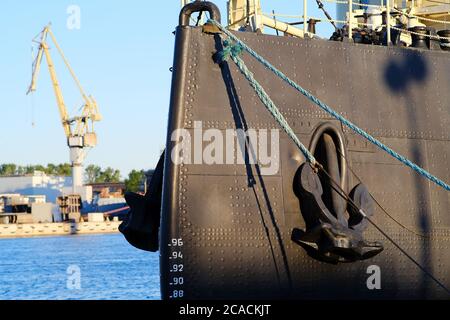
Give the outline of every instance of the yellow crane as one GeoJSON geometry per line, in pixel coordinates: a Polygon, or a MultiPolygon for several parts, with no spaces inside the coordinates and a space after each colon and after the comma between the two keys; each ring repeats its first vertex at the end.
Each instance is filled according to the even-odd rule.
{"type": "Polygon", "coordinates": [[[82,176],[83,174],[83,164],[86,154],[86,149],[91,148],[97,145],[97,137],[93,127],[95,122],[101,121],[101,117],[95,99],[91,96],[86,95],[79,81],[65,56],[52,31],[49,23],[40,34],[33,39],[33,42],[37,43],[39,48],[36,58],[33,64],[32,80],[29,88],[27,94],[33,93],[36,89],[42,61],[44,54],[46,60],[52,83],[61,120],[67,140],[70,151],[70,158],[72,169],[72,179],[73,193],[76,193],[83,184],[82,176]],[[50,52],[50,48],[47,42],[49,36],[57,50],[61,56],[80,92],[84,103],[81,108],[81,115],[70,118],[56,73],[55,67],[50,52]]]}

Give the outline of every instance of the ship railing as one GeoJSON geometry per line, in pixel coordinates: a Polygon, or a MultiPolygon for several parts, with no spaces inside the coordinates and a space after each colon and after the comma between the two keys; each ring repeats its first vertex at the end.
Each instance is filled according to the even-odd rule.
{"type": "MultiPolygon", "coordinates": [[[[432,39],[450,41],[450,37],[419,33],[392,25],[391,20],[393,14],[398,15],[400,14],[409,19],[414,19],[441,24],[449,25],[450,21],[425,17],[405,12],[402,8],[395,8],[395,0],[381,0],[379,4],[367,4],[356,2],[352,0],[324,0],[322,1],[337,4],[348,5],[347,20],[332,19],[325,17],[320,18],[308,16],[308,0],[303,0],[303,14],[299,15],[282,14],[273,12],[271,13],[261,13],[260,15],[265,18],[264,22],[272,21],[272,24],[268,23],[263,23],[267,26],[277,30],[288,31],[295,36],[300,36],[311,35],[307,27],[310,20],[330,22],[347,25],[348,29],[348,34],[352,35],[353,30],[361,26],[386,28],[387,44],[391,45],[391,30],[394,30],[412,35],[422,36],[427,37],[432,39]],[[387,17],[384,24],[372,24],[366,21],[360,22],[355,18],[354,7],[377,8],[382,12],[386,12],[387,17]],[[294,27],[290,24],[277,20],[277,18],[300,19],[303,26],[303,30],[294,27]],[[300,31],[296,32],[295,29],[300,31]]],[[[411,6],[406,6],[407,9],[415,4],[411,4],[411,6]]],[[[254,15],[255,11],[250,14],[254,15]]],[[[244,7],[242,10],[246,10],[244,7]]]]}

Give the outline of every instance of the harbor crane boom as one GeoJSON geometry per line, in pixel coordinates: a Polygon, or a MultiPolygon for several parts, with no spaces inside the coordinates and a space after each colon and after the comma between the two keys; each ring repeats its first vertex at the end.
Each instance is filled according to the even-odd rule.
{"type": "Polygon", "coordinates": [[[35,60],[33,64],[33,68],[31,84],[28,90],[27,94],[35,92],[37,88],[37,82],[40,72],[43,56],[45,56],[62,124],[70,151],[70,158],[72,169],[72,182],[73,192],[76,193],[79,188],[83,186],[83,182],[82,178],[83,172],[83,164],[86,154],[86,149],[97,146],[97,137],[93,127],[95,122],[101,121],[101,117],[95,99],[91,96],[86,94],[51,30],[49,23],[43,30],[33,41],[38,44],[39,49],[35,60]],[[73,117],[69,116],[60,85],[57,77],[54,63],[50,52],[50,48],[47,41],[49,36],[64,62],[78,88],[83,100],[83,104],[81,108],[81,115],[73,117]]]}

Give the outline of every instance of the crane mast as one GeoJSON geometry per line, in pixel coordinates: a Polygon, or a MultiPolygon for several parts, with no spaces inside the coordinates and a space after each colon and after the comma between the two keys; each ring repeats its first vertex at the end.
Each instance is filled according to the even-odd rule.
{"type": "Polygon", "coordinates": [[[46,60],[58,108],[61,121],[70,151],[70,160],[72,168],[72,184],[73,194],[83,186],[83,164],[86,154],[86,149],[96,146],[97,142],[97,137],[94,128],[94,123],[102,120],[98,109],[97,104],[94,98],[86,94],[57,41],[48,24],[43,30],[33,41],[39,44],[39,49],[33,67],[33,71],[31,83],[27,94],[35,92],[37,88],[37,82],[40,72],[42,60],[44,56],[46,60]],[[60,85],[58,79],[48,43],[48,36],[49,36],[60,55],[75,82],[84,102],[82,108],[81,115],[73,117],[69,116],[60,85]]]}

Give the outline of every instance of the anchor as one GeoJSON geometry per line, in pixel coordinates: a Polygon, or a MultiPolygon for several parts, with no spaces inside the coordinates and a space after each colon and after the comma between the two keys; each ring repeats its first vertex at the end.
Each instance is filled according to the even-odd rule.
{"type": "MultiPolygon", "coordinates": [[[[292,236],[292,240],[303,247],[309,255],[318,260],[332,263],[345,262],[351,262],[368,259],[375,256],[383,250],[383,246],[377,242],[366,241],[363,236],[363,232],[367,227],[367,220],[363,219],[356,209],[349,209],[348,212],[350,217],[347,222],[341,212],[340,216],[336,217],[332,214],[326,206],[322,198],[323,192],[323,187],[318,175],[309,164],[303,164],[296,178],[300,188],[300,197],[302,204],[302,212],[305,211],[305,220],[307,223],[306,231],[298,229],[294,229],[292,236]]],[[[373,214],[373,200],[364,184],[359,184],[352,191],[350,195],[352,199],[366,214],[370,218],[373,214]]]]}
{"type": "Polygon", "coordinates": [[[345,184],[346,168],[342,158],[340,164],[337,153],[344,154],[343,140],[338,131],[331,124],[323,124],[317,131],[313,139],[311,149],[315,150],[316,156],[325,164],[328,175],[320,177],[318,172],[311,165],[306,163],[301,166],[294,179],[294,190],[300,201],[301,211],[306,224],[306,230],[294,229],[292,235],[292,240],[304,248],[309,255],[315,259],[322,261],[336,264],[342,262],[353,262],[368,259],[380,253],[383,249],[382,244],[365,240],[363,234],[369,222],[360,213],[359,208],[363,211],[369,219],[374,213],[374,201],[365,185],[361,183],[354,187],[349,196],[353,205],[348,204],[331,186],[332,182],[341,181],[340,189],[345,184]],[[330,187],[326,189],[323,188],[322,182],[330,182],[330,187]]]}

